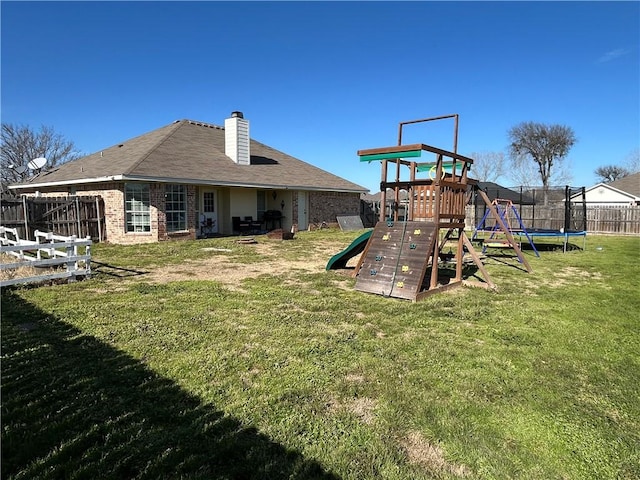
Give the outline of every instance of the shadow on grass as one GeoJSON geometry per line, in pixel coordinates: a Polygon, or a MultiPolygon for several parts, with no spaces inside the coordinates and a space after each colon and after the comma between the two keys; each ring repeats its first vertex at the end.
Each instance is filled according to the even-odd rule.
{"type": "Polygon", "coordinates": [[[209,405],[205,405],[171,381],[161,377],[131,357],[26,303],[9,288],[2,291],[2,478],[115,478],[120,479],[149,478],[264,479],[299,478],[337,479],[316,462],[304,459],[300,453],[288,449],[209,405]]]}
{"type": "Polygon", "coordinates": [[[523,272],[527,272],[526,268],[519,260],[516,254],[503,253],[499,253],[493,252],[490,254],[486,254],[486,258],[491,260],[504,266],[512,268],[523,272]]]}
{"type": "Polygon", "coordinates": [[[116,266],[93,260],[91,262],[92,269],[92,273],[97,274],[102,274],[115,277],[122,278],[127,277],[144,275],[149,273],[148,271],[140,270],[128,269],[121,267],[116,266]]]}
{"type": "MultiPolygon", "coordinates": [[[[561,240],[560,243],[548,242],[542,242],[538,241],[534,243],[536,248],[540,253],[545,252],[562,252],[564,249],[564,245],[561,240]]],[[[568,242],[566,246],[566,251],[584,250],[583,248],[573,243],[568,242]]],[[[527,250],[533,252],[533,249],[530,244],[524,244],[523,242],[522,249],[523,251],[527,250]]]]}

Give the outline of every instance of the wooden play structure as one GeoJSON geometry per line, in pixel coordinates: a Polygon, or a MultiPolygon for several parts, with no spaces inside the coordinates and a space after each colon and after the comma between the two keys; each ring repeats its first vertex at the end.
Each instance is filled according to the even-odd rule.
{"type": "Polygon", "coordinates": [[[381,161],[381,204],[386,205],[388,195],[393,195],[392,215],[387,216],[382,208],[379,220],[373,230],[355,269],[356,290],[392,297],[417,301],[430,294],[464,284],[470,284],[491,288],[495,286],[465,232],[465,208],[473,187],[477,182],[467,176],[474,160],[456,153],[458,114],[399,123],[398,145],[357,151],[361,162],[381,161]],[[402,144],[402,126],[411,123],[443,119],[455,117],[454,152],[444,150],[424,144],[402,144]],[[482,275],[484,282],[475,281],[469,282],[463,278],[463,269],[466,263],[465,252],[482,275]],[[403,209],[405,216],[400,218],[398,210],[401,189],[406,191],[407,205],[403,209]],[[455,266],[455,270],[446,278],[439,270],[440,266],[445,267],[445,258],[448,265],[455,266]],[[387,176],[394,171],[396,177],[390,181],[387,176]]]}

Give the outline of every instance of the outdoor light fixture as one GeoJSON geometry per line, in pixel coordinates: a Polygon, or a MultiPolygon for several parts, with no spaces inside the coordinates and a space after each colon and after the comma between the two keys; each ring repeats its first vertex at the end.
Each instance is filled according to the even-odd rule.
{"type": "Polygon", "coordinates": [[[274,189],[274,191],[272,191],[272,197],[274,201],[277,197],[277,193],[274,189]]]}
{"type": "Polygon", "coordinates": [[[284,209],[285,204],[284,200],[282,200],[280,205],[282,210],[284,209]]]}

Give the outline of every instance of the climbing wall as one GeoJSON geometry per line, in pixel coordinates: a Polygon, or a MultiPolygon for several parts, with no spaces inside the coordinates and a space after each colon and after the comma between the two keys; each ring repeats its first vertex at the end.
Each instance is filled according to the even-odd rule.
{"type": "Polygon", "coordinates": [[[378,222],[370,238],[356,277],[355,290],[399,298],[415,300],[418,293],[420,293],[437,232],[435,224],[431,222],[378,222]]]}

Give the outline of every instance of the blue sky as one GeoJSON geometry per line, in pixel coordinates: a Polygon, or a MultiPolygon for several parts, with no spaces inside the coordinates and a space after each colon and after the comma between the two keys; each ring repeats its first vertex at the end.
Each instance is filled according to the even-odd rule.
{"type": "MultiPolygon", "coordinates": [[[[593,172],[598,165],[621,164],[640,143],[640,2],[112,2],[1,2],[1,93],[2,123],[51,126],[88,154],[184,118],[221,125],[234,109],[245,112],[253,138],[376,191],[381,177],[378,164],[359,164],[356,150],[397,144],[398,122],[454,113],[460,114],[459,153],[507,151],[507,129],[525,120],[573,127],[578,140],[568,157],[572,166],[573,185],[592,185],[597,179],[593,172]]],[[[405,127],[405,143],[420,142],[452,150],[453,120],[405,127]]]]}

